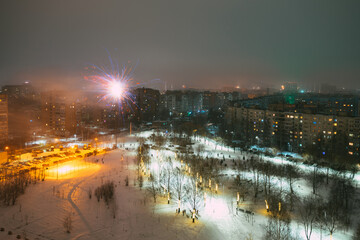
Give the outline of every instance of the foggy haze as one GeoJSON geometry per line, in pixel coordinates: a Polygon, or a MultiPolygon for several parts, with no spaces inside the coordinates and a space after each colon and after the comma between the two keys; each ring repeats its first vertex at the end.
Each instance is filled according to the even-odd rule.
{"type": "Polygon", "coordinates": [[[0,85],[29,81],[47,86],[65,86],[81,88],[88,84],[83,78],[84,67],[91,63],[102,65],[109,64],[106,48],[118,63],[139,62],[135,72],[136,82],[148,82],[147,87],[164,88],[178,88],[183,85],[196,88],[220,88],[224,86],[233,86],[250,87],[258,85],[265,87],[278,87],[283,81],[296,81],[302,84],[310,85],[315,82],[326,82],[352,88],[360,88],[360,36],[358,25],[360,21],[360,1],[349,1],[324,0],[318,1],[309,0],[303,1],[269,0],[257,1],[248,0],[236,1],[121,1],[113,0],[97,1],[91,0],[67,1],[11,1],[5,0],[0,3],[1,52],[0,57],[0,85]]]}

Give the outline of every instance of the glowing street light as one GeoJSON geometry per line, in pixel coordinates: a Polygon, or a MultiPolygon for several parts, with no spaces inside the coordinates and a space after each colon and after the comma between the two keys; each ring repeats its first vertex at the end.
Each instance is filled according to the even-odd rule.
{"type": "Polygon", "coordinates": [[[217,194],[218,190],[218,184],[216,184],[215,187],[215,191],[217,194]]]}
{"type": "Polygon", "coordinates": [[[240,195],[238,191],[237,193],[237,205],[239,205],[240,197],[240,195]]]}
{"type": "Polygon", "coordinates": [[[170,202],[170,192],[168,192],[168,205],[170,202]]]}
{"type": "Polygon", "coordinates": [[[265,200],[266,208],[267,212],[269,212],[269,206],[267,200],[265,200]]]}
{"type": "Polygon", "coordinates": [[[180,211],[181,201],[179,197],[178,202],[178,213],[180,213],[180,211]]]}
{"type": "Polygon", "coordinates": [[[209,179],[209,187],[211,190],[211,179],[209,179]]]}

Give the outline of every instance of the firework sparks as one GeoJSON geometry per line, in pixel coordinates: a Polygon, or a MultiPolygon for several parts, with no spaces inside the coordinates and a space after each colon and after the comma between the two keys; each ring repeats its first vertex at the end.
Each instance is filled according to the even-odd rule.
{"type": "Polygon", "coordinates": [[[107,68],[104,66],[89,65],[91,66],[84,69],[92,73],[84,77],[85,80],[88,80],[96,84],[96,91],[98,91],[100,96],[99,101],[105,100],[113,103],[117,103],[122,111],[124,110],[124,106],[127,105],[131,109],[134,104],[135,106],[135,98],[132,93],[133,87],[138,84],[134,84],[133,73],[135,68],[126,66],[123,66],[121,70],[116,62],[115,65],[109,56],[111,67],[107,68]]]}

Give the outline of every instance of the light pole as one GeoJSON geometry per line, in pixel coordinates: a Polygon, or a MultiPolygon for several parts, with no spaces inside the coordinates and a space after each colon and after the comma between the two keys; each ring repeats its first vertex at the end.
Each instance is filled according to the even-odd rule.
{"type": "Polygon", "coordinates": [[[239,205],[240,195],[238,191],[237,194],[237,208],[239,205]]]}
{"type": "Polygon", "coordinates": [[[6,145],[5,150],[7,155],[6,156],[6,160],[8,163],[9,157],[9,147],[7,146],[6,145]]]}
{"type": "Polygon", "coordinates": [[[267,200],[265,200],[266,208],[267,212],[269,212],[269,206],[267,200]]]}

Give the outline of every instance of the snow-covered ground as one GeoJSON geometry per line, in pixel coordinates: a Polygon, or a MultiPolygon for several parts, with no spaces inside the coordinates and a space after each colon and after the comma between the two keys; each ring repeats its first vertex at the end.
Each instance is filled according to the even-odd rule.
{"type": "MultiPolygon", "coordinates": [[[[191,219],[175,212],[178,202],[172,201],[167,205],[167,197],[160,197],[155,205],[145,189],[147,182],[142,190],[135,184],[136,168],[134,162],[137,143],[134,137],[119,138],[118,144],[123,148],[100,156],[92,156],[90,161],[74,160],[69,168],[65,167],[58,177],[58,169],[50,169],[52,174],[43,182],[39,182],[28,187],[25,194],[19,197],[15,205],[8,207],[0,207],[0,228],[5,228],[5,232],[0,232],[0,239],[13,239],[19,234],[31,239],[172,239],[244,239],[251,232],[254,239],[262,239],[267,219],[264,202],[260,201],[252,206],[247,202],[242,203],[241,207],[245,209],[254,209],[255,213],[253,219],[246,214],[235,210],[235,197],[226,185],[219,185],[219,194],[209,194],[206,202],[200,213],[199,221],[192,223],[191,219]],[[99,203],[94,195],[90,200],[88,194],[89,189],[93,190],[108,180],[115,182],[116,207],[107,207],[102,199],[99,203]],[[71,233],[66,233],[63,225],[64,219],[70,212],[73,225],[71,233]],[[104,162],[92,163],[95,158],[103,158],[104,162]],[[129,186],[125,186],[125,176],[129,176],[129,186]],[[7,235],[7,231],[12,231],[14,235],[7,235]],[[115,210],[115,219],[112,215],[115,210]]],[[[239,158],[240,154],[229,148],[208,144],[204,141],[205,147],[204,156],[209,155],[223,159],[223,155],[227,160],[239,158]]],[[[312,190],[303,179],[296,183],[296,191],[304,196],[312,190]]],[[[293,221],[292,226],[294,234],[305,240],[302,227],[293,221]]],[[[334,234],[333,239],[351,239],[350,233],[338,232],[334,234]]],[[[175,155],[173,150],[164,150],[156,154],[166,157],[175,155]]],[[[274,178],[274,184],[282,184],[286,188],[286,181],[274,178]]],[[[320,239],[320,231],[315,231],[311,239],[320,239]]],[[[329,239],[329,233],[322,231],[322,239],[329,239]]],[[[230,167],[223,172],[230,175],[234,174],[230,167]]],[[[140,135],[146,137],[150,136],[151,132],[145,132],[140,135]]],[[[155,158],[155,152],[151,152],[155,158]]],[[[108,142],[109,147],[113,144],[108,142]]]]}

